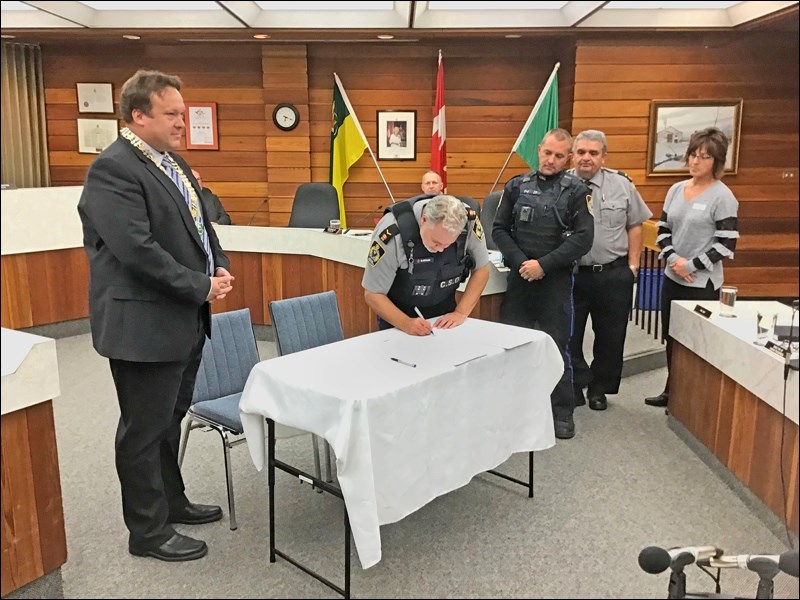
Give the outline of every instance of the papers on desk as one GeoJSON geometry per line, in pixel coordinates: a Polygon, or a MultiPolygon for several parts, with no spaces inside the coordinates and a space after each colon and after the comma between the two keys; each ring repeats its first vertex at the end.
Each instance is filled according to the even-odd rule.
{"type": "Polygon", "coordinates": [[[434,335],[422,336],[393,336],[386,339],[387,349],[390,359],[407,368],[424,368],[429,365],[439,368],[443,365],[459,366],[486,356],[500,348],[509,350],[530,342],[542,333],[534,331],[470,318],[470,327],[458,327],[451,329],[436,329],[434,335]]]}

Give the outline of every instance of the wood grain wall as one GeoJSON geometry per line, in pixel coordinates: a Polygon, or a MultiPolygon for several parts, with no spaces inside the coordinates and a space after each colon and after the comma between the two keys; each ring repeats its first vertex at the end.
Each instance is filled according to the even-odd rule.
{"type": "Polygon", "coordinates": [[[575,133],[588,128],[602,129],[608,134],[609,154],[606,164],[628,172],[656,218],[661,214],[664,198],[671,185],[687,176],[646,176],[646,168],[650,100],[685,100],[727,98],[743,98],[743,106],[738,174],[723,177],[739,201],[739,240],[734,262],[725,265],[726,282],[738,286],[742,297],[786,297],[798,295],[798,188],[797,157],[792,149],[798,146],[798,78],[787,74],[787,62],[797,61],[798,37],[750,33],[730,39],[726,36],[701,38],[676,36],[670,43],[643,39],[627,41],[579,40],[576,52],[575,95],[572,129],[575,133]]]}
{"type": "MultiPolygon", "coordinates": [[[[786,297],[798,295],[798,173],[796,155],[798,143],[798,78],[798,41],[795,32],[741,32],[736,34],[616,33],[550,34],[528,39],[454,38],[413,43],[327,43],[283,44],[219,43],[110,45],[97,42],[43,43],[43,53],[52,185],[80,184],[94,155],[77,154],[76,123],[77,113],[75,82],[113,82],[116,98],[125,79],[139,67],[155,68],[182,76],[186,100],[218,102],[220,151],[182,151],[231,213],[234,224],[286,225],[294,193],[300,182],[328,180],[333,72],[338,73],[370,143],[375,150],[377,110],[417,110],[416,155],[415,161],[378,161],[395,199],[417,194],[422,173],[428,168],[437,54],[441,47],[445,66],[449,192],[482,200],[491,188],[554,64],[559,61],[560,124],[576,133],[585,128],[604,129],[610,137],[609,165],[628,171],[656,216],[668,188],[678,178],[645,176],[650,100],[742,97],[744,101],[739,173],[725,178],[740,201],[742,238],[727,277],[747,297],[786,297]],[[281,132],[271,124],[272,111],[278,102],[293,102],[301,112],[301,124],[291,132],[281,132]]],[[[352,169],[344,190],[350,226],[369,226],[390,200],[370,155],[366,152],[352,169]]],[[[522,160],[514,154],[499,182],[528,169],[522,160]]]]}

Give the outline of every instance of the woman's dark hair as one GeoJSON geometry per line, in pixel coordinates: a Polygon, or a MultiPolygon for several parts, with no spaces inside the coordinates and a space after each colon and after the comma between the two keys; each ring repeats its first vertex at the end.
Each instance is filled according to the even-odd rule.
{"type": "Polygon", "coordinates": [[[704,151],[714,159],[713,172],[715,178],[720,179],[724,172],[729,141],[726,135],[720,130],[713,127],[694,132],[690,138],[684,159],[688,166],[689,157],[697,152],[704,151]]]}

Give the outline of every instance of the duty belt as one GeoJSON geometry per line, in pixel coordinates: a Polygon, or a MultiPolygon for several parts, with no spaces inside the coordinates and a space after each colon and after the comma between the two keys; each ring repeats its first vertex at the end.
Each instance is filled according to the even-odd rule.
{"type": "Polygon", "coordinates": [[[580,265],[578,270],[598,273],[606,270],[621,267],[628,265],[628,260],[626,256],[618,258],[611,262],[606,264],[580,265]]]}

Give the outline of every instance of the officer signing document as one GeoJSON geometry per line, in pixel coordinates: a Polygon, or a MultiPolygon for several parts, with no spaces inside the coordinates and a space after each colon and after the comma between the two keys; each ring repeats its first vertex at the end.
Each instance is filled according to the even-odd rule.
{"type": "Polygon", "coordinates": [[[367,304],[378,316],[380,330],[395,327],[410,335],[430,335],[433,326],[425,319],[438,317],[433,328],[452,328],[462,324],[478,302],[489,277],[489,259],[481,223],[474,211],[452,195],[422,195],[391,205],[377,225],[373,234],[362,284],[367,304]],[[458,285],[468,277],[464,292],[456,303],[458,285]]]}

